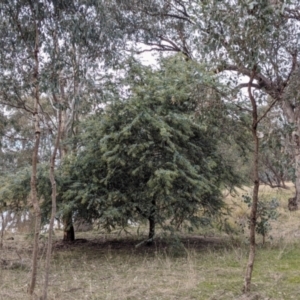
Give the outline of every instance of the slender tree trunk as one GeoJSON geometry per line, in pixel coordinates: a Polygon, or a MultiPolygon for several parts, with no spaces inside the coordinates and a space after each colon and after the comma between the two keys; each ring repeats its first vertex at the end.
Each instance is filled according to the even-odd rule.
{"type": "Polygon", "coordinates": [[[59,109],[58,114],[58,119],[57,134],[55,144],[51,158],[50,165],[50,173],[49,175],[51,183],[52,189],[52,193],[51,197],[52,201],[52,206],[50,222],[48,237],[48,244],[46,258],[45,279],[44,283],[43,298],[41,299],[46,300],[47,298],[47,294],[49,278],[50,268],[50,264],[52,248],[52,235],[54,224],[55,217],[56,213],[56,206],[57,188],[55,178],[55,165],[56,157],[60,141],[61,129],[61,109],[59,109]]]}
{"type": "MultiPolygon", "coordinates": [[[[62,218],[63,222],[63,228],[64,232],[63,237],[63,241],[67,242],[74,241],[75,239],[75,234],[72,217],[72,212],[68,212],[64,213],[62,218]]],[[[67,137],[68,127],[68,123],[67,113],[65,109],[62,112],[62,122],[61,143],[62,146],[61,153],[62,154],[61,159],[65,158],[68,152],[68,148],[67,147],[64,143],[67,137]]],[[[64,100],[64,96],[63,87],[62,85],[61,90],[62,97],[64,100]]]]}
{"type": "Polygon", "coordinates": [[[155,233],[155,220],[154,216],[150,216],[148,220],[149,220],[149,232],[148,239],[152,241],[154,239],[155,233]]]}
{"type": "Polygon", "coordinates": [[[298,121],[298,118],[296,121],[297,127],[296,134],[293,134],[294,153],[295,165],[295,183],[296,193],[295,198],[296,196],[296,201],[298,208],[300,205],[300,116],[298,121]]]}
{"type": "Polygon", "coordinates": [[[32,257],[32,270],[30,282],[28,289],[28,294],[32,295],[34,291],[36,282],[37,270],[38,247],[40,230],[41,222],[41,214],[40,207],[37,194],[37,174],[38,156],[40,141],[41,129],[40,131],[39,108],[40,103],[39,92],[39,28],[36,20],[35,29],[35,38],[34,59],[35,63],[33,76],[34,82],[34,107],[33,114],[35,121],[35,142],[32,157],[32,164],[31,187],[31,198],[34,209],[35,217],[35,222],[34,241],[32,257]]]}
{"type": "Polygon", "coordinates": [[[34,241],[32,259],[32,272],[30,285],[29,289],[29,293],[32,295],[35,287],[37,268],[38,245],[39,239],[40,230],[41,222],[41,215],[40,208],[38,200],[37,191],[37,180],[36,176],[37,176],[38,153],[40,138],[39,124],[38,115],[36,115],[36,133],[34,150],[32,160],[32,165],[31,188],[31,198],[34,209],[35,221],[34,237],[34,241]]]}
{"type": "Polygon", "coordinates": [[[256,224],[257,215],[258,197],[259,188],[258,169],[258,151],[259,143],[258,139],[256,135],[254,137],[254,133],[253,131],[253,135],[255,143],[254,159],[253,163],[254,169],[254,182],[252,202],[250,217],[250,245],[248,262],[246,272],[244,284],[244,292],[248,292],[250,289],[251,280],[255,256],[256,240],[255,242],[256,224]]]}
{"type": "MultiPolygon", "coordinates": [[[[67,100],[68,96],[65,92],[65,80],[60,80],[60,91],[61,95],[64,108],[62,112],[62,116],[61,147],[60,151],[62,160],[68,153],[68,147],[66,144],[66,139],[72,136],[76,133],[76,129],[74,127],[74,123],[78,121],[78,112],[76,111],[77,101],[76,99],[79,95],[80,84],[79,77],[79,65],[80,57],[81,56],[77,57],[77,52],[75,42],[72,46],[71,54],[72,58],[72,65],[74,85],[73,88],[73,95],[72,100],[69,104],[67,100]]],[[[75,241],[75,232],[73,224],[72,216],[72,212],[66,212],[61,219],[63,219],[64,233],[63,241],[75,241]]],[[[74,151],[76,142],[74,142],[73,149],[74,151]]]]}
{"type": "Polygon", "coordinates": [[[250,217],[250,241],[249,256],[245,275],[243,291],[247,293],[250,289],[252,274],[254,263],[255,257],[256,243],[255,239],[256,229],[257,209],[258,203],[259,181],[259,174],[258,170],[259,162],[259,140],[257,136],[258,115],[257,112],[257,105],[251,91],[251,85],[253,80],[254,74],[249,82],[248,91],[249,96],[252,106],[252,134],[254,146],[253,161],[253,178],[254,182],[252,202],[250,217]]]}
{"type": "Polygon", "coordinates": [[[156,203],[154,199],[152,202],[151,214],[148,219],[149,221],[149,231],[148,240],[147,244],[149,245],[153,244],[153,242],[155,235],[155,228],[156,222],[155,218],[156,210],[156,203]]]}
{"type": "Polygon", "coordinates": [[[0,249],[4,248],[3,247],[3,243],[4,231],[5,224],[3,223],[5,222],[4,217],[4,213],[3,211],[0,213],[1,217],[1,234],[0,245],[0,249]]]}

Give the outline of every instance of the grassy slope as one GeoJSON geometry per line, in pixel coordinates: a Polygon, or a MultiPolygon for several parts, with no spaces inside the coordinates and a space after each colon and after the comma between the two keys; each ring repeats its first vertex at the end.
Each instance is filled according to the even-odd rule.
{"type": "MultiPolygon", "coordinates": [[[[245,236],[223,237],[218,236],[211,229],[208,233],[216,236],[207,238],[195,236],[186,236],[184,248],[171,248],[163,243],[158,243],[152,248],[142,246],[137,249],[133,246],[138,243],[134,238],[123,238],[94,233],[89,243],[70,245],[63,245],[57,241],[53,254],[53,260],[50,280],[49,299],[156,299],[243,299],[241,292],[244,272],[247,260],[247,245],[245,236]]],[[[253,278],[252,294],[258,295],[256,299],[300,299],[300,236],[299,223],[300,211],[289,213],[286,208],[288,198],[292,192],[284,190],[279,191],[262,188],[261,198],[276,197],[280,200],[280,217],[273,225],[272,235],[273,239],[264,246],[258,245],[253,278]]],[[[24,299],[29,275],[30,257],[30,243],[21,236],[16,235],[14,241],[5,241],[4,249],[0,251],[0,299],[24,299]]],[[[228,197],[228,203],[235,202],[233,214],[239,216],[246,213],[246,208],[238,202],[238,197],[232,198],[228,197]]],[[[41,243],[40,276],[38,280],[37,293],[41,294],[44,259],[45,254],[41,243]]],[[[258,243],[262,240],[258,237],[258,243]]]]}

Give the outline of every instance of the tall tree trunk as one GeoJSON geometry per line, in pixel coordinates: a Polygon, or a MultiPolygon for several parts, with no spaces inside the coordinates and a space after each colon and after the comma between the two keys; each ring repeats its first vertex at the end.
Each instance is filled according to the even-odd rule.
{"type": "MultiPolygon", "coordinates": [[[[74,81],[72,102],[68,103],[67,99],[69,98],[65,92],[65,80],[60,80],[60,90],[63,104],[64,108],[62,112],[62,116],[61,147],[61,160],[68,154],[69,149],[66,143],[66,139],[74,135],[76,131],[74,128],[74,124],[78,119],[78,113],[76,110],[76,106],[77,98],[79,94],[79,68],[78,68],[80,57],[78,59],[77,57],[75,44],[72,44],[72,48],[71,53],[72,59],[73,81],[74,81]]],[[[63,241],[75,241],[75,234],[72,217],[72,212],[66,212],[63,216],[64,234],[63,241]]],[[[72,149],[76,148],[74,144],[72,149]]]]}
{"type": "Polygon", "coordinates": [[[30,283],[28,288],[28,292],[31,296],[33,294],[36,282],[37,270],[38,247],[40,230],[41,222],[41,212],[37,194],[37,175],[38,155],[40,142],[41,128],[40,130],[39,110],[40,101],[39,90],[39,26],[37,21],[35,21],[35,36],[34,59],[35,63],[33,76],[34,94],[34,106],[33,115],[35,122],[35,142],[32,157],[32,164],[31,187],[31,200],[34,208],[35,218],[34,241],[32,257],[32,269],[30,283]]]}
{"type": "MultiPolygon", "coordinates": [[[[63,229],[64,227],[63,241],[67,242],[74,241],[75,239],[75,234],[72,217],[72,212],[67,212],[65,213],[64,213],[62,218],[63,222],[63,229]]],[[[62,112],[62,119],[61,146],[62,146],[61,153],[61,159],[65,158],[67,156],[68,150],[67,145],[66,147],[65,141],[67,137],[67,134],[69,130],[68,127],[70,122],[68,122],[67,113],[65,109],[62,112]]],[[[62,92],[62,97],[64,100],[64,93],[62,92]]],[[[61,90],[63,91],[63,87],[62,85],[61,90]]]]}
{"type": "Polygon", "coordinates": [[[252,94],[251,87],[254,75],[253,75],[250,80],[248,88],[248,92],[252,107],[252,134],[254,146],[253,161],[253,177],[254,185],[253,190],[252,203],[250,217],[250,239],[249,254],[244,283],[243,291],[247,293],[250,289],[253,267],[254,265],[256,245],[255,238],[256,230],[257,208],[258,204],[259,182],[259,174],[258,170],[259,162],[259,140],[257,134],[257,126],[259,121],[257,111],[257,105],[255,100],[252,94]]]}
{"type": "Polygon", "coordinates": [[[254,173],[254,185],[253,190],[252,203],[250,217],[250,242],[249,255],[245,278],[244,285],[244,292],[248,292],[250,289],[251,280],[255,256],[256,240],[256,223],[257,215],[258,197],[259,189],[258,166],[258,153],[259,141],[256,135],[256,130],[252,130],[255,146],[253,161],[254,173]]]}
{"type": "Polygon", "coordinates": [[[56,206],[57,188],[55,178],[55,165],[56,157],[60,141],[61,129],[61,109],[59,109],[58,112],[58,119],[57,134],[53,151],[51,158],[50,165],[50,173],[49,175],[52,188],[52,193],[51,197],[52,201],[52,206],[50,222],[48,237],[48,244],[46,258],[45,279],[44,283],[43,298],[41,299],[46,300],[47,298],[47,294],[49,277],[50,269],[50,264],[52,248],[52,235],[54,224],[55,217],[56,213],[56,206]]]}

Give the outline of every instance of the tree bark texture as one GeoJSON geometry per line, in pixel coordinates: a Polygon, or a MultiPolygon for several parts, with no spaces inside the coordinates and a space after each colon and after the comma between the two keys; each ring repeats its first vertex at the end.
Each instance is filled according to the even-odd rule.
{"type": "Polygon", "coordinates": [[[64,242],[70,242],[75,240],[75,233],[72,218],[72,212],[68,212],[70,213],[66,213],[63,217],[64,234],[63,239],[64,242]]]}
{"type": "MultiPolygon", "coordinates": [[[[60,149],[61,159],[63,159],[67,156],[68,152],[68,147],[65,140],[73,134],[73,130],[74,122],[77,118],[76,107],[76,103],[75,99],[79,92],[78,73],[76,65],[76,60],[73,56],[73,68],[77,70],[74,73],[74,89],[75,93],[71,102],[68,104],[64,89],[64,83],[60,81],[60,88],[63,107],[61,118],[61,133],[60,138],[61,136],[60,149]],[[66,107],[69,107],[69,111],[67,111],[66,107]]],[[[72,212],[67,212],[62,216],[63,221],[64,231],[63,241],[75,241],[75,232],[73,224],[72,216],[72,212]]],[[[75,56],[75,54],[72,55],[75,56]]]]}
{"type": "Polygon", "coordinates": [[[34,240],[32,256],[32,268],[30,282],[28,289],[28,294],[32,295],[34,291],[36,282],[37,270],[38,247],[41,222],[41,212],[37,192],[37,173],[38,157],[41,131],[40,127],[39,110],[40,103],[39,86],[39,25],[37,20],[35,23],[35,41],[34,54],[33,52],[35,62],[33,75],[34,83],[33,81],[34,89],[34,107],[33,114],[35,125],[35,142],[32,157],[32,164],[31,187],[31,199],[34,209],[35,219],[34,240]]]}
{"type": "Polygon", "coordinates": [[[256,227],[257,212],[259,187],[259,174],[258,170],[259,162],[259,140],[257,134],[258,116],[257,109],[257,105],[255,100],[252,94],[251,87],[252,82],[254,76],[252,76],[250,80],[248,88],[248,92],[252,107],[252,128],[251,128],[253,140],[254,147],[253,160],[253,175],[254,185],[253,190],[252,203],[250,217],[250,239],[249,254],[244,281],[243,291],[246,292],[250,291],[251,280],[255,257],[256,243],[255,239],[256,227]]]}
{"type": "Polygon", "coordinates": [[[59,147],[61,130],[61,109],[59,109],[58,112],[58,119],[57,134],[53,151],[51,158],[50,165],[50,173],[49,175],[52,189],[52,193],[51,197],[52,201],[52,205],[50,223],[48,235],[48,243],[46,256],[45,279],[44,283],[43,296],[43,300],[47,300],[47,294],[49,278],[50,268],[51,255],[52,249],[52,235],[54,224],[55,217],[56,213],[56,205],[57,189],[55,177],[55,164],[57,153],[59,147]]]}
{"type": "MultiPolygon", "coordinates": [[[[300,113],[299,111],[296,115],[296,119],[295,121],[297,125],[297,128],[293,135],[294,154],[295,160],[295,184],[296,192],[295,196],[296,198],[296,202],[299,208],[300,202],[300,113]]],[[[298,109],[300,110],[300,106],[298,109]]]]}
{"type": "Polygon", "coordinates": [[[154,216],[150,216],[148,220],[149,220],[149,234],[148,236],[149,242],[153,241],[155,234],[155,220],[154,216]]]}
{"type": "Polygon", "coordinates": [[[152,202],[151,212],[149,218],[148,217],[149,223],[149,231],[148,240],[147,244],[149,245],[153,244],[153,242],[155,235],[155,228],[156,222],[155,218],[156,208],[156,202],[154,199],[152,202]]]}
{"type": "MultiPolygon", "coordinates": [[[[63,241],[67,242],[76,240],[75,239],[75,235],[73,223],[72,218],[72,212],[65,212],[63,216],[63,224],[64,230],[63,241]]],[[[61,123],[62,121],[61,128],[62,128],[61,135],[61,147],[62,145],[61,154],[61,159],[65,158],[68,152],[67,146],[64,143],[67,137],[68,127],[67,122],[68,124],[67,117],[67,113],[65,109],[62,112],[62,118],[61,123]]],[[[64,93],[62,91],[62,97],[64,97],[64,93]]],[[[63,90],[63,87],[61,87],[61,90],[63,90]]]]}

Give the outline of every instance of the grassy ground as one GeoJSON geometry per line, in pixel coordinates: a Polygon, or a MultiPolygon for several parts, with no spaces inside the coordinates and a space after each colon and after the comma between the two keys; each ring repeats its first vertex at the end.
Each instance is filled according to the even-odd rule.
{"type": "MultiPolygon", "coordinates": [[[[278,220],[272,224],[272,239],[262,246],[260,236],[258,239],[257,254],[253,276],[252,294],[244,297],[241,292],[248,251],[246,234],[223,235],[212,228],[191,235],[183,234],[182,244],[166,242],[158,239],[153,247],[142,246],[135,248],[142,236],[109,235],[97,232],[83,233],[77,236],[87,238],[87,242],[76,242],[72,244],[64,244],[59,241],[60,237],[58,232],[54,246],[49,291],[49,299],[137,299],[217,299],[300,299],[300,235],[299,222],[300,212],[288,212],[287,207],[287,199],[294,192],[291,190],[272,190],[264,186],[261,190],[261,198],[277,197],[280,203],[278,220]]],[[[30,275],[31,241],[23,235],[14,234],[14,240],[5,240],[4,246],[0,253],[0,299],[26,299],[26,290],[30,275]]],[[[45,251],[45,241],[41,240],[41,246],[36,294],[41,296],[45,251]]],[[[247,207],[238,200],[239,197],[228,197],[226,201],[234,207],[232,213],[237,219],[247,213],[247,207]]],[[[230,221],[235,225],[233,217],[230,221]]],[[[239,193],[246,193],[245,189],[239,193]]]]}

